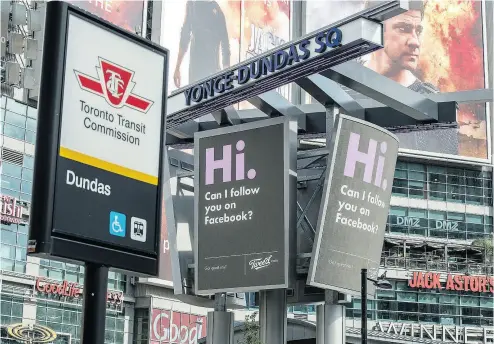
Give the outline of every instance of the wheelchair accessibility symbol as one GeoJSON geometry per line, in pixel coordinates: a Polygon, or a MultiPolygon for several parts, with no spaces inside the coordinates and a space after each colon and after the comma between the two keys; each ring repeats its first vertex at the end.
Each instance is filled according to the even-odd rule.
{"type": "Polygon", "coordinates": [[[125,237],[126,233],[126,215],[124,214],[113,211],[110,212],[109,225],[109,231],[111,235],[122,237],[125,237]]]}

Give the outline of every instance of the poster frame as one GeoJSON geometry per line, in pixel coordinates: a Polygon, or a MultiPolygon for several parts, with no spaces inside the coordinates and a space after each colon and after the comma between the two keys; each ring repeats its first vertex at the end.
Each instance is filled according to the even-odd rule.
{"type": "Polygon", "coordinates": [[[194,240],[193,248],[194,252],[194,277],[195,283],[194,287],[196,295],[209,295],[222,292],[248,292],[272,289],[284,289],[288,288],[291,281],[295,276],[295,238],[296,230],[295,226],[296,206],[296,156],[297,134],[297,122],[295,118],[291,116],[283,116],[283,117],[268,119],[225,128],[221,128],[195,133],[194,138],[194,240]],[[198,141],[202,138],[206,138],[252,130],[282,124],[284,133],[283,141],[283,172],[284,184],[283,191],[284,195],[283,199],[284,209],[283,221],[284,225],[284,250],[283,254],[284,258],[284,283],[265,285],[248,285],[241,287],[209,289],[199,289],[198,253],[199,245],[198,235],[199,229],[198,221],[199,209],[199,199],[198,195],[200,175],[199,170],[199,154],[200,150],[198,141]]]}
{"type": "MultiPolygon", "coordinates": [[[[384,133],[399,143],[398,137],[384,128],[375,124],[350,116],[342,114],[338,114],[336,119],[335,126],[331,135],[331,144],[329,148],[330,154],[326,171],[326,176],[322,193],[322,199],[319,212],[311,259],[307,280],[307,285],[332,290],[346,294],[356,295],[360,292],[315,281],[316,270],[318,266],[319,255],[326,217],[327,204],[330,202],[329,196],[332,184],[332,180],[337,152],[340,141],[340,135],[342,127],[342,120],[354,122],[367,126],[384,133]]],[[[373,294],[375,288],[368,288],[369,295],[373,294]]],[[[377,269],[378,271],[380,262],[377,262],[377,269]]],[[[370,277],[374,277],[372,274],[370,277]]],[[[384,238],[384,229],[383,236],[384,238]]]]}

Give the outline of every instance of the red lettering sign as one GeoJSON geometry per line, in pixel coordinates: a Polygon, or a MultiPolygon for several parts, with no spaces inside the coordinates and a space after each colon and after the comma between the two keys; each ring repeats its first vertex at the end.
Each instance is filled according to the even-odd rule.
{"type": "MultiPolygon", "coordinates": [[[[51,295],[55,295],[59,297],[73,298],[77,298],[82,297],[83,289],[76,283],[64,281],[60,282],[50,282],[43,278],[40,277],[36,279],[35,287],[35,291],[45,294],[51,295]]],[[[123,292],[119,291],[107,291],[107,303],[112,306],[118,306],[122,305],[123,301],[123,292]]]]}
{"type": "Polygon", "coordinates": [[[413,276],[408,282],[408,286],[412,288],[437,289],[453,290],[458,291],[487,292],[494,293],[494,277],[481,276],[453,275],[449,273],[446,277],[446,283],[444,287],[440,280],[441,278],[441,273],[425,272],[413,272],[413,276]]]}
{"type": "Polygon", "coordinates": [[[0,221],[4,222],[17,224],[22,223],[22,210],[21,206],[17,202],[17,200],[12,197],[5,195],[0,195],[0,221]]]}
{"type": "Polygon", "coordinates": [[[152,309],[150,344],[197,344],[199,339],[205,337],[207,329],[206,322],[207,320],[206,316],[201,316],[173,311],[158,309],[152,309]]]}

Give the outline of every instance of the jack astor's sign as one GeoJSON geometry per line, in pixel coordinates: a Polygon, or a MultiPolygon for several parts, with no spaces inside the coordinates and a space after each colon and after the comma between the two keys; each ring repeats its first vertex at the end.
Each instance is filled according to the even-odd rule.
{"type": "Polygon", "coordinates": [[[484,276],[475,276],[459,275],[447,274],[445,281],[441,281],[441,273],[425,272],[413,272],[413,276],[408,280],[408,286],[412,288],[441,289],[461,291],[484,292],[494,293],[494,277],[484,276]]]}
{"type": "MultiPolygon", "coordinates": [[[[49,281],[42,278],[37,278],[35,285],[35,294],[36,292],[48,295],[53,295],[62,298],[73,299],[78,298],[82,298],[83,290],[81,286],[76,283],[66,281],[58,282],[49,281]]],[[[123,292],[119,291],[110,291],[110,289],[107,293],[107,306],[120,308],[123,303],[123,292]]]]}
{"type": "Polygon", "coordinates": [[[0,195],[0,211],[1,221],[4,222],[16,224],[22,223],[26,222],[22,218],[23,210],[21,206],[16,199],[10,196],[4,195],[0,195]]]}

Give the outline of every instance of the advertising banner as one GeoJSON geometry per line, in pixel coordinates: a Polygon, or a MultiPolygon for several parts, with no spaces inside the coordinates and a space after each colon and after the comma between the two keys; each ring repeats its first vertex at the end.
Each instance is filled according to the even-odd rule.
{"type": "Polygon", "coordinates": [[[194,185],[195,197],[195,280],[196,294],[201,295],[224,291],[241,291],[280,288],[287,288],[288,282],[289,232],[293,225],[290,215],[292,213],[291,204],[295,204],[294,196],[290,189],[296,187],[295,172],[296,154],[296,122],[287,118],[281,118],[240,125],[229,128],[196,133],[194,146],[195,170],[194,185]]]}
{"type": "Polygon", "coordinates": [[[173,344],[177,343],[190,344],[197,344],[200,339],[206,337],[207,333],[207,317],[174,311],[161,309],[151,309],[150,334],[150,340],[149,344],[173,344]]]}
{"type": "Polygon", "coordinates": [[[170,92],[187,85],[198,81],[233,65],[239,62],[241,15],[241,1],[218,0],[210,1],[203,1],[188,0],[184,1],[166,1],[162,3],[161,45],[167,47],[170,51],[170,76],[168,88],[170,92]]]}
{"type": "MultiPolygon", "coordinates": [[[[240,61],[247,60],[262,54],[276,47],[284,44],[290,40],[290,0],[274,0],[272,1],[243,1],[242,15],[243,23],[243,32],[240,44],[241,53],[240,54],[240,61]]],[[[287,99],[290,100],[290,93],[291,89],[290,84],[280,87],[276,90],[287,99]]],[[[245,101],[240,103],[240,109],[254,108],[250,103],[245,101]]]]}
{"type": "MultiPolygon", "coordinates": [[[[320,288],[337,290],[344,293],[359,295],[361,287],[360,272],[362,268],[368,268],[370,277],[375,277],[380,264],[380,259],[391,196],[392,185],[399,145],[398,140],[395,136],[382,128],[361,120],[340,114],[336,121],[331,144],[331,152],[323,194],[307,283],[320,288]]],[[[375,287],[370,285],[369,294],[374,293],[375,287]]]]}
{"type": "Polygon", "coordinates": [[[100,19],[66,3],[53,1],[47,4],[45,52],[43,59],[43,72],[41,80],[41,99],[39,113],[47,121],[39,121],[35,159],[31,223],[38,224],[31,226],[29,252],[34,253],[45,250],[50,254],[76,260],[103,264],[143,274],[157,275],[161,218],[162,161],[167,68],[167,51],[140,37],[109,25],[100,19]],[[49,237],[57,243],[45,248],[46,236],[45,231],[50,231],[49,237]]]}
{"type": "MultiPolygon", "coordinates": [[[[424,94],[473,90],[485,88],[485,82],[482,7],[482,1],[472,0],[416,0],[410,2],[410,10],[384,22],[384,49],[378,50],[359,59],[362,64],[382,75],[389,77],[405,87],[424,94]]],[[[424,151],[432,153],[483,159],[488,159],[486,108],[484,104],[460,104],[457,114],[458,129],[423,130],[397,134],[400,140],[400,149],[424,151]]],[[[306,32],[312,31],[360,11],[367,7],[376,5],[376,1],[361,0],[351,1],[332,0],[327,2],[308,1],[306,9],[306,32]]]]}
{"type": "MultiPolygon", "coordinates": [[[[172,77],[169,81],[169,88],[170,92],[203,79],[240,62],[264,53],[273,48],[289,41],[290,37],[290,0],[251,1],[235,0],[225,0],[203,1],[185,0],[187,1],[169,1],[163,2],[161,44],[170,50],[170,69],[172,77]]],[[[290,86],[284,86],[277,91],[289,99],[290,86]]],[[[242,102],[240,108],[247,108],[252,107],[246,102],[242,102]]]]}
{"type": "Polygon", "coordinates": [[[91,13],[116,25],[133,33],[135,33],[142,30],[143,24],[144,1],[134,0],[88,0],[84,1],[78,0],[65,0],[65,1],[74,5],[91,13]]]}

